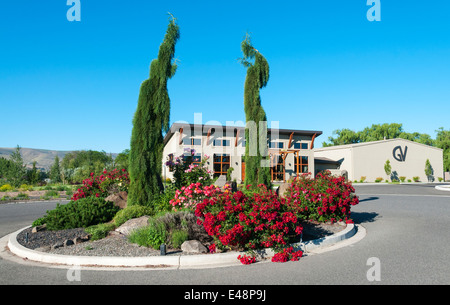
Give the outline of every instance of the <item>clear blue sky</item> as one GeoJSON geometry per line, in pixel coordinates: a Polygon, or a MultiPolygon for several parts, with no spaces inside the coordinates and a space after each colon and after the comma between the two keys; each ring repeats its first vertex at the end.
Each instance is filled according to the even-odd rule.
{"type": "Polygon", "coordinates": [[[136,1],[81,0],[81,22],[68,22],[66,0],[47,1],[0,1],[0,147],[24,147],[63,150],[91,149],[118,153],[129,147],[133,116],[136,109],[140,84],[148,77],[150,61],[156,57],[168,23],[168,11],[178,19],[181,36],[176,48],[179,70],[168,86],[171,100],[171,121],[194,121],[194,113],[202,113],[203,122],[244,121],[243,94],[246,69],[236,61],[241,55],[240,44],[247,31],[251,33],[254,45],[268,60],[270,67],[270,81],[261,92],[262,103],[270,121],[279,121],[280,128],[324,131],[316,142],[320,146],[336,129],[349,128],[357,131],[373,124],[401,122],[406,132],[428,133],[435,139],[435,130],[441,127],[450,128],[450,1],[381,0],[381,22],[369,22],[366,17],[367,9],[366,0],[280,1],[136,1]]]}

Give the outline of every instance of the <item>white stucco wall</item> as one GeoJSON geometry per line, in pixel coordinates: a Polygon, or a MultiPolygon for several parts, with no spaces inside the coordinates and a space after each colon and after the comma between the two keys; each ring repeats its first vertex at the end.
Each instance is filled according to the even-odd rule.
{"type": "Polygon", "coordinates": [[[387,140],[331,147],[321,148],[315,150],[315,156],[326,157],[333,160],[343,160],[340,169],[348,170],[349,180],[360,180],[362,176],[365,176],[367,182],[373,182],[377,178],[389,179],[384,170],[384,165],[389,159],[392,170],[398,177],[403,176],[413,181],[413,176],[418,176],[422,182],[427,182],[428,178],[425,174],[425,163],[428,158],[434,171],[433,177],[435,181],[438,181],[438,177],[443,177],[443,153],[442,149],[437,148],[403,139],[391,139],[387,140]],[[394,156],[394,149],[396,149],[395,153],[396,159],[394,156]],[[400,156],[404,154],[404,160],[400,156]]]}

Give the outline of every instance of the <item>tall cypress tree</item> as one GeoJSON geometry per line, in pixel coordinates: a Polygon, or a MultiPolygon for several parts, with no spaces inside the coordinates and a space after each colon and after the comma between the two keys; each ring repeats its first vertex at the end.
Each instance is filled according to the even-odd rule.
{"type": "Polygon", "coordinates": [[[244,108],[246,116],[246,123],[251,122],[256,128],[256,132],[250,134],[248,127],[245,132],[246,140],[246,150],[245,159],[246,163],[245,174],[245,184],[254,186],[258,184],[263,184],[270,186],[271,181],[270,172],[270,167],[264,162],[268,162],[267,145],[267,127],[261,130],[260,122],[267,122],[266,113],[261,105],[260,90],[267,85],[269,78],[269,66],[267,61],[261,53],[253,47],[250,37],[248,33],[240,45],[244,56],[241,60],[241,64],[247,68],[247,72],[244,89],[244,108]]]}
{"type": "Polygon", "coordinates": [[[164,190],[161,176],[162,172],[163,144],[163,132],[169,131],[170,105],[170,101],[167,89],[167,81],[174,76],[177,66],[173,61],[175,52],[175,47],[176,43],[179,38],[179,27],[172,15],[163,41],[159,49],[158,57],[151,62],[150,67],[149,79],[145,80],[141,85],[140,90],[137,109],[133,121],[129,160],[129,166],[130,184],[128,196],[128,204],[133,205],[148,205],[152,200],[164,190]]]}

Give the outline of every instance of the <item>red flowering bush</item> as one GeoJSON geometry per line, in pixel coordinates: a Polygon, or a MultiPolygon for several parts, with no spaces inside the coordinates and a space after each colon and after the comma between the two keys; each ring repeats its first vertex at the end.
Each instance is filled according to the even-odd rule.
{"type": "Polygon", "coordinates": [[[102,174],[98,176],[94,176],[94,173],[91,173],[90,177],[84,180],[83,179],[83,184],[72,196],[71,200],[75,201],[79,199],[88,197],[92,196],[105,198],[105,197],[109,196],[111,192],[128,191],[129,184],[130,182],[128,172],[124,169],[120,170],[114,169],[109,172],[105,170],[102,174]]]}
{"type": "MultiPolygon", "coordinates": [[[[269,190],[263,185],[259,185],[258,191],[251,195],[247,195],[240,191],[232,193],[228,190],[216,193],[212,196],[204,198],[203,202],[198,202],[195,211],[196,216],[199,218],[197,222],[203,225],[207,233],[214,238],[214,246],[209,247],[212,253],[216,248],[223,249],[231,249],[243,251],[250,251],[258,249],[271,247],[277,252],[283,251],[289,241],[289,237],[294,234],[300,235],[302,231],[302,227],[298,222],[297,218],[290,208],[285,199],[279,198],[275,192],[269,190]]],[[[252,260],[242,256],[239,260],[248,262],[252,260]]]]}
{"type": "Polygon", "coordinates": [[[280,252],[275,254],[272,258],[272,262],[286,262],[290,260],[293,261],[298,261],[299,258],[302,257],[303,253],[301,250],[295,251],[294,252],[293,247],[289,247],[284,249],[280,252]]]}
{"type": "Polygon", "coordinates": [[[256,258],[253,256],[244,254],[244,255],[241,256],[241,255],[238,256],[238,260],[240,260],[242,264],[251,264],[256,262],[256,258]]]}
{"type": "Polygon", "coordinates": [[[303,175],[296,180],[292,182],[291,186],[287,191],[285,195],[286,200],[291,207],[294,213],[303,220],[314,220],[322,222],[331,221],[331,222],[340,221],[345,221],[351,224],[350,213],[351,206],[359,203],[358,197],[354,195],[355,190],[350,182],[346,182],[344,177],[333,177],[329,171],[317,174],[314,180],[307,175],[303,175]]]}
{"type": "Polygon", "coordinates": [[[203,201],[204,199],[215,195],[221,192],[220,188],[213,185],[204,186],[199,182],[193,183],[187,186],[183,186],[180,190],[176,190],[174,199],[169,201],[175,211],[179,209],[186,209],[195,210],[198,203],[203,201]]]}
{"type": "Polygon", "coordinates": [[[173,183],[178,189],[200,181],[204,185],[210,185],[213,181],[211,171],[205,165],[209,158],[209,156],[205,155],[203,156],[196,154],[195,150],[191,149],[186,149],[184,154],[173,159],[173,156],[169,157],[167,162],[165,163],[173,172],[173,183]]]}

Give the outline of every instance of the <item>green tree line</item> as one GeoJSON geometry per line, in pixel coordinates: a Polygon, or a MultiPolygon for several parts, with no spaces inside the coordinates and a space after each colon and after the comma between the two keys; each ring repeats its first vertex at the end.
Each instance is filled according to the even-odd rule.
{"type": "Polygon", "coordinates": [[[80,183],[85,179],[89,177],[91,172],[97,175],[101,174],[104,170],[110,170],[114,168],[121,169],[128,169],[128,161],[129,149],[125,150],[114,159],[111,155],[103,151],[100,152],[91,150],[85,151],[76,151],[66,154],[61,161],[58,156],[55,157],[52,167],[47,171],[42,171],[36,168],[36,162],[33,162],[33,167],[29,169],[25,167],[19,145],[8,159],[0,157],[0,185],[8,183],[14,187],[18,187],[23,184],[36,185],[42,183],[44,179],[49,178],[51,183],[60,183],[73,184],[80,183]]]}

